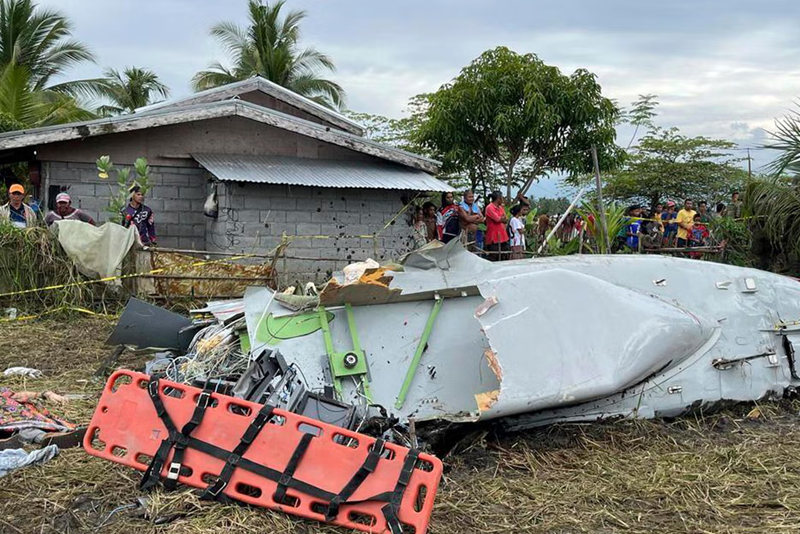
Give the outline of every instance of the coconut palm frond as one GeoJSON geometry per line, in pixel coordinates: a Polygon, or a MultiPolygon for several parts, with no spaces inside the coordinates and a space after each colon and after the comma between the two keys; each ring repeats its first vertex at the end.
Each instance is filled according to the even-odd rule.
{"type": "Polygon", "coordinates": [[[761,227],[769,240],[776,248],[785,252],[800,255],[800,189],[785,178],[775,177],[750,181],[746,189],[744,199],[746,213],[750,214],[761,227]]]}

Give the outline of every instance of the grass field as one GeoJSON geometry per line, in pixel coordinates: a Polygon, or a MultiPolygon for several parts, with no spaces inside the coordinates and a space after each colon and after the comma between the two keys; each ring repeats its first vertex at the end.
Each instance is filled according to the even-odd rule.
{"type": "MultiPolygon", "coordinates": [[[[741,406],[723,413],[668,422],[637,421],[552,427],[501,438],[481,431],[460,442],[445,459],[445,476],[437,497],[430,533],[609,533],[613,532],[770,533],[800,532],[800,403],[741,406]]],[[[142,495],[137,488],[139,473],[73,449],[64,451],[49,464],[19,471],[3,479],[0,485],[0,533],[143,533],[202,534],[345,532],[344,530],[250,507],[201,502],[190,491],[151,494],[146,509],[124,509],[108,517],[115,508],[133,503],[142,495]]],[[[2,383],[16,390],[50,390],[88,396],[56,411],[78,422],[87,423],[103,383],[91,377],[112,348],[102,344],[113,326],[100,319],[1,324],[0,370],[16,364],[40,368],[46,376],[38,380],[7,378],[2,383]]],[[[118,364],[135,368],[143,363],[127,355],[118,364]]]]}

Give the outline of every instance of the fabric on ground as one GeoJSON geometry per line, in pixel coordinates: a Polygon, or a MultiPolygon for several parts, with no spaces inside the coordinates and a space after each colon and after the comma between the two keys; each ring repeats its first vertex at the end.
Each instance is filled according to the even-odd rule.
{"type": "Polygon", "coordinates": [[[42,377],[42,371],[32,368],[19,366],[15,367],[9,367],[2,373],[6,376],[11,376],[15,375],[19,376],[23,376],[36,379],[42,377]]]}
{"type": "Polygon", "coordinates": [[[39,406],[34,402],[23,402],[13,399],[14,392],[8,388],[0,387],[0,431],[17,431],[28,428],[36,428],[48,431],[67,431],[75,429],[76,425],[52,415],[47,409],[39,406]]]}
{"type": "Polygon", "coordinates": [[[52,227],[57,235],[59,243],[81,272],[90,276],[108,277],[121,275],[122,262],[136,239],[136,228],[123,228],[120,224],[108,223],[98,227],[79,221],[71,220],[62,220],[56,222],[52,227]]]}
{"type": "Polygon", "coordinates": [[[9,449],[0,451],[0,478],[15,470],[32,465],[40,465],[49,461],[59,453],[58,445],[51,445],[44,448],[35,450],[28,452],[23,449],[9,449]]]}

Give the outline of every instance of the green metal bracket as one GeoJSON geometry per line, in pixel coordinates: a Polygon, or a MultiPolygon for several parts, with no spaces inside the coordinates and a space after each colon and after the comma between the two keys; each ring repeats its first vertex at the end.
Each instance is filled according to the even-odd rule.
{"type": "Polygon", "coordinates": [[[371,392],[366,377],[367,373],[366,354],[361,348],[351,306],[348,302],[345,307],[349,329],[353,345],[353,350],[345,352],[335,352],[325,309],[323,306],[319,306],[318,311],[335,390],[341,399],[342,393],[342,386],[341,381],[343,377],[352,376],[356,377],[360,376],[364,395],[371,404],[372,400],[371,392]]]}
{"type": "Polygon", "coordinates": [[[425,348],[432,331],[436,319],[443,304],[444,298],[437,297],[414,355],[413,357],[395,404],[395,409],[401,409],[404,403],[412,382],[415,375],[425,348]]]}

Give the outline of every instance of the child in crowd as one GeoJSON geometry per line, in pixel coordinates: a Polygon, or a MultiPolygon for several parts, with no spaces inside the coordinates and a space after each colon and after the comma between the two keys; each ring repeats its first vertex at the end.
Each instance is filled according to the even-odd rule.
{"type": "MultiPolygon", "coordinates": [[[[700,214],[695,214],[693,221],[693,225],[689,235],[688,243],[690,247],[700,247],[705,246],[706,242],[710,235],[708,228],[705,222],[702,222],[702,218],[700,214]]],[[[702,256],[702,252],[690,252],[689,256],[693,258],[699,258],[702,256]]]]}
{"type": "Polygon", "coordinates": [[[512,207],[510,211],[512,217],[509,223],[511,250],[511,259],[523,259],[526,247],[525,228],[525,224],[524,217],[528,210],[527,206],[519,204],[512,207]]]}

